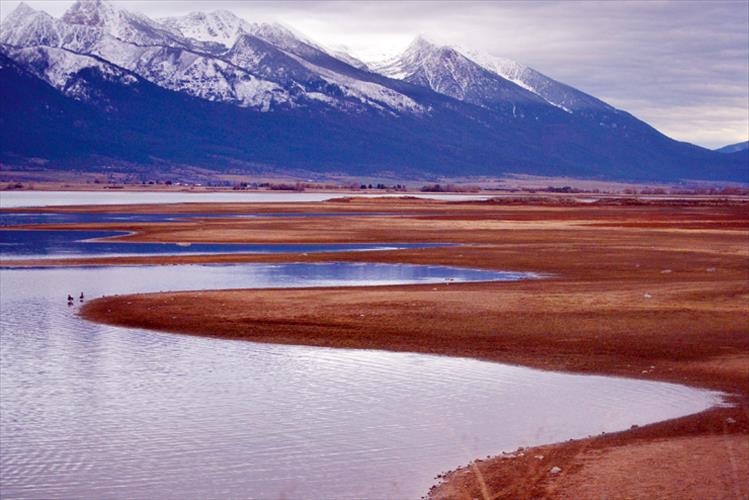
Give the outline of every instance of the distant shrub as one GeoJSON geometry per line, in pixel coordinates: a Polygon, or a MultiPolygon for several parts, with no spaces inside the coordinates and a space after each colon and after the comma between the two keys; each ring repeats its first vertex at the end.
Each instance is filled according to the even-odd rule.
{"type": "Polygon", "coordinates": [[[421,191],[424,192],[442,192],[471,193],[479,192],[482,189],[478,186],[473,185],[439,184],[435,184],[429,185],[422,186],[421,191]]]}

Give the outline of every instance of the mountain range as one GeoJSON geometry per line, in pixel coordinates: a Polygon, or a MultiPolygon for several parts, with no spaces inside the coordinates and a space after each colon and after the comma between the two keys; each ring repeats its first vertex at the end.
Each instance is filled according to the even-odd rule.
{"type": "Polygon", "coordinates": [[[180,17],[152,19],[101,0],[79,0],[59,19],[21,3],[0,25],[0,162],[7,165],[33,165],[53,169],[125,169],[138,166],[154,169],[200,168],[223,172],[277,172],[409,177],[500,175],[511,173],[631,180],[749,180],[747,151],[722,154],[669,138],[634,116],[519,63],[434,43],[420,36],[397,58],[369,65],[340,50],[326,48],[280,23],[250,23],[228,11],[196,12],[180,17]]]}

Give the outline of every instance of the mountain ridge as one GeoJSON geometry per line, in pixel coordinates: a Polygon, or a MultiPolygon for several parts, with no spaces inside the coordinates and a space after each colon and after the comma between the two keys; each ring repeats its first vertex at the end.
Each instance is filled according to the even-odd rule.
{"type": "Polygon", "coordinates": [[[737,143],[731,144],[715,149],[716,152],[725,153],[735,153],[743,151],[749,150],[749,141],[744,141],[737,143]]]}
{"type": "MultiPolygon", "coordinates": [[[[251,23],[225,10],[154,20],[119,9],[102,0],[78,1],[59,20],[22,4],[3,21],[0,46],[8,81],[3,83],[2,111],[38,113],[38,103],[12,87],[35,77],[73,102],[65,107],[90,134],[97,124],[106,123],[111,142],[99,143],[81,135],[68,142],[81,145],[78,161],[88,165],[123,161],[123,148],[112,147],[113,142],[129,143],[147,165],[185,164],[216,169],[236,168],[297,169],[355,175],[385,172],[459,176],[528,173],[622,179],[743,179],[742,160],[672,140],[628,113],[522,65],[434,44],[419,38],[394,62],[397,68],[358,64],[279,24],[251,23]],[[143,110],[142,128],[152,154],[132,142],[133,109],[143,110]],[[180,115],[191,130],[163,126],[180,115]],[[22,78],[9,69],[15,65],[27,72],[22,78]],[[9,103],[11,94],[22,100],[9,103]]],[[[28,141],[3,141],[0,158],[4,162],[21,163],[37,156],[28,141]]],[[[62,166],[74,152],[55,154],[53,139],[41,133],[35,140],[48,165],[62,166]]],[[[3,120],[2,133],[18,138],[22,131],[12,120],[3,120]]],[[[39,99],[61,106],[42,86],[34,84],[39,99]]],[[[60,127],[37,115],[37,120],[56,130],[60,127]]]]}

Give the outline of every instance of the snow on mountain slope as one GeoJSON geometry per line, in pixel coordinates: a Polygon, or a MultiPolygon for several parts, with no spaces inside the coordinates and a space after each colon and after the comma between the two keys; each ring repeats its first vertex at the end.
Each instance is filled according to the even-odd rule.
{"type": "Polygon", "coordinates": [[[139,45],[151,45],[156,44],[174,46],[184,45],[184,41],[180,39],[180,35],[151,20],[145,16],[116,8],[112,5],[102,0],[87,0],[74,3],[65,13],[61,19],[63,23],[70,25],[80,25],[100,28],[106,33],[116,38],[139,45]]]}
{"type": "MultiPolygon", "coordinates": [[[[79,0],[59,20],[23,5],[14,11],[4,23],[0,42],[21,47],[46,46],[57,47],[84,54],[96,56],[129,70],[159,86],[212,101],[226,102],[267,112],[279,105],[294,107],[321,103],[341,109],[362,111],[369,107],[380,111],[413,112],[421,109],[412,99],[382,85],[342,75],[307,60],[331,59],[330,55],[302,36],[279,24],[249,23],[226,11],[195,13],[179,18],[168,18],[161,24],[145,17],[118,9],[102,0],[79,0]],[[202,43],[232,43],[232,47],[217,51],[207,51],[202,43]]],[[[338,64],[347,66],[344,62],[333,59],[338,64]]]]}
{"type": "Polygon", "coordinates": [[[318,77],[298,62],[295,58],[271,44],[251,34],[242,34],[228,52],[223,54],[223,58],[239,67],[277,82],[290,88],[296,85],[301,89],[306,88],[308,83],[318,77]]]}
{"type": "Polygon", "coordinates": [[[328,54],[335,58],[345,62],[351,66],[364,71],[369,71],[370,69],[366,63],[350,54],[350,49],[344,45],[327,46],[325,49],[328,54]]]}
{"type": "Polygon", "coordinates": [[[211,101],[227,102],[241,106],[257,108],[262,111],[269,111],[273,105],[286,103],[290,101],[288,94],[276,84],[258,77],[223,60],[205,56],[182,49],[166,47],[139,47],[134,50],[124,50],[116,44],[103,44],[95,51],[106,59],[114,61],[144,78],[165,88],[185,93],[211,101]]]}
{"type": "Polygon", "coordinates": [[[515,118],[522,118],[529,114],[533,115],[547,104],[536,95],[472,61],[451,47],[437,45],[419,35],[400,56],[383,63],[371,66],[372,70],[389,77],[427,87],[456,99],[510,114],[515,118]]]}
{"type": "Polygon", "coordinates": [[[577,111],[592,110],[615,112],[615,108],[594,97],[584,93],[550,78],[534,69],[509,59],[492,56],[484,52],[473,50],[460,50],[466,56],[488,70],[501,76],[538,95],[550,103],[570,113],[577,111]]]}
{"type": "Polygon", "coordinates": [[[264,40],[285,51],[303,58],[314,57],[324,50],[302,34],[278,22],[271,23],[257,23],[250,26],[250,33],[264,40]]]}
{"type": "Polygon", "coordinates": [[[163,25],[179,32],[182,36],[196,40],[222,44],[227,48],[233,46],[242,34],[251,32],[252,28],[250,24],[229,11],[223,10],[208,12],[192,12],[184,16],[158,19],[163,25]]]}
{"type": "Polygon", "coordinates": [[[89,69],[96,70],[101,78],[127,86],[135,84],[138,80],[135,76],[124,70],[94,57],[77,54],[61,48],[49,47],[14,48],[6,46],[1,46],[2,51],[18,63],[22,64],[35,75],[66,95],[80,101],[89,101],[93,99],[96,91],[86,84],[84,80],[80,78],[80,72],[89,69]]]}
{"type": "Polygon", "coordinates": [[[44,12],[35,10],[22,3],[13,11],[0,26],[0,43],[25,47],[37,45],[56,47],[64,47],[70,50],[85,52],[107,35],[135,45],[182,46],[186,45],[175,35],[159,28],[145,17],[117,10],[100,0],[78,1],[65,13],[62,19],[56,19],[44,12]]]}
{"type": "Polygon", "coordinates": [[[346,96],[353,98],[357,101],[374,107],[379,110],[392,112],[405,111],[413,113],[423,113],[427,110],[411,98],[394,90],[374,82],[358,80],[329,70],[300,59],[301,63],[318,73],[327,81],[340,87],[346,96]]]}
{"type": "Polygon", "coordinates": [[[152,165],[152,160],[221,169],[229,165],[344,172],[359,175],[386,171],[431,173],[437,175],[494,175],[502,172],[640,179],[745,178],[745,158],[719,154],[673,140],[626,113],[519,64],[467,56],[459,50],[418,40],[400,57],[376,69],[400,81],[372,72],[280,25],[246,23],[229,15],[221,15],[224,25],[196,14],[188,24],[162,23],[120,10],[101,0],[77,2],[60,20],[21,4],[0,26],[0,85],[4,99],[0,99],[0,160],[18,162],[44,157],[53,165],[101,165],[102,159],[152,165]]]}
{"type": "Polygon", "coordinates": [[[184,16],[163,18],[158,21],[186,38],[201,41],[219,43],[228,49],[234,46],[242,35],[253,35],[270,43],[276,47],[303,57],[321,49],[308,38],[279,23],[251,23],[226,10],[219,10],[208,12],[193,12],[184,16]]]}
{"type": "Polygon", "coordinates": [[[570,123],[559,114],[575,114],[588,121],[587,126],[624,129],[634,121],[622,122],[623,113],[590,96],[551,79],[532,69],[513,62],[472,53],[470,57],[451,47],[436,45],[419,36],[397,59],[371,68],[377,73],[406,82],[398,83],[374,73],[351,58],[320,47],[306,37],[278,23],[250,23],[227,11],[197,12],[159,22],[118,8],[102,0],[78,0],[59,20],[21,4],[2,24],[0,42],[19,47],[50,46],[97,57],[128,70],[158,86],[211,101],[224,102],[261,111],[323,105],[346,111],[422,114],[431,110],[437,96],[431,91],[491,110],[501,120],[535,120],[544,123],[570,123]]]}
{"type": "Polygon", "coordinates": [[[16,46],[42,45],[57,46],[60,40],[56,20],[45,12],[37,11],[22,2],[6,18],[0,25],[0,42],[16,46]]]}
{"type": "Polygon", "coordinates": [[[632,117],[596,98],[552,79],[533,69],[511,60],[492,56],[483,53],[434,44],[420,35],[402,54],[388,61],[370,66],[375,71],[386,76],[429,87],[436,91],[463,101],[506,112],[510,110],[513,118],[531,116],[538,119],[540,113],[552,116],[548,110],[541,111],[540,104],[554,107],[568,114],[573,114],[598,126],[612,129],[636,125],[632,117]]]}
{"type": "Polygon", "coordinates": [[[340,109],[357,110],[361,111],[370,106],[382,111],[400,111],[419,112],[423,109],[409,97],[375,83],[358,80],[317,65],[293,53],[281,50],[265,40],[253,35],[242,35],[225,57],[239,67],[247,69],[282,86],[292,95],[324,102],[340,109]]]}
{"type": "Polygon", "coordinates": [[[40,45],[44,46],[59,47],[64,45],[73,46],[77,49],[86,48],[97,41],[103,34],[103,30],[80,25],[70,25],[59,20],[42,11],[37,11],[22,3],[0,24],[0,43],[14,46],[25,47],[40,45]]]}
{"type": "MultiPolygon", "coordinates": [[[[144,41],[147,37],[138,35],[122,26],[131,17],[114,12],[107,4],[96,2],[102,12],[98,13],[78,8],[76,3],[71,9],[74,15],[64,17],[77,21],[93,24],[70,24],[24,6],[18,13],[14,12],[3,24],[14,22],[17,29],[3,30],[2,42],[10,45],[26,47],[51,47],[67,49],[63,51],[38,50],[32,62],[43,66],[42,57],[49,57],[48,65],[53,69],[71,63],[71,72],[75,73],[81,65],[97,60],[87,57],[75,58],[71,52],[95,56],[132,71],[142,77],[164,88],[183,92],[212,101],[228,102],[245,107],[253,107],[267,112],[272,105],[287,103],[290,99],[284,90],[277,85],[235,67],[231,63],[179,47],[168,45],[138,45],[109,34],[104,30],[114,26],[114,32],[144,41]]],[[[49,81],[57,89],[64,90],[64,83],[60,81],[49,81]]]]}

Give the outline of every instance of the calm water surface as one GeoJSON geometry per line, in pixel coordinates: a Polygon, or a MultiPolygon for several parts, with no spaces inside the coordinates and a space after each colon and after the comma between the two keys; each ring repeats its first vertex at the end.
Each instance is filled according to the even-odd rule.
{"type": "Polygon", "coordinates": [[[435,193],[423,194],[402,193],[380,194],[350,193],[304,193],[244,192],[200,192],[196,193],[184,192],[139,192],[117,191],[8,191],[0,193],[0,208],[38,207],[43,206],[127,204],[159,204],[193,202],[258,202],[263,203],[286,202],[314,202],[349,196],[368,197],[396,197],[407,196],[453,201],[486,199],[490,196],[480,195],[440,194],[435,193]]]}
{"type": "Polygon", "coordinates": [[[0,260],[85,257],[90,256],[102,257],[107,256],[189,254],[272,253],[298,252],[302,253],[354,251],[389,250],[451,246],[447,244],[422,243],[348,244],[255,244],[221,243],[145,243],[110,241],[106,239],[127,234],[119,231],[38,230],[15,229],[15,226],[41,224],[115,223],[145,223],[164,222],[194,218],[316,217],[343,216],[396,216],[400,214],[345,212],[242,214],[129,214],[103,213],[40,213],[2,212],[0,218],[0,235],[0,260]]]}
{"type": "Polygon", "coordinates": [[[230,243],[149,243],[106,240],[112,237],[127,234],[127,232],[107,231],[47,230],[0,230],[0,264],[3,260],[87,257],[122,256],[135,255],[216,254],[249,253],[305,253],[357,251],[375,251],[450,246],[446,244],[423,243],[343,244],[252,244],[230,243]]]}
{"type": "Polygon", "coordinates": [[[215,214],[184,213],[142,214],[112,213],[76,213],[54,212],[0,212],[0,227],[9,227],[33,224],[69,224],[92,223],[144,223],[167,222],[189,219],[218,218],[244,218],[275,217],[279,218],[310,217],[382,216],[397,216],[401,214],[390,212],[335,212],[299,213],[281,212],[277,213],[215,214]]]}
{"type": "Polygon", "coordinates": [[[575,376],[465,359],[363,350],[342,350],[236,342],[105,326],[81,321],[64,296],[84,291],[88,297],[146,291],[210,288],[308,286],[350,284],[428,283],[455,280],[516,279],[524,276],[435,267],[370,264],[253,265],[78,268],[0,270],[0,447],[0,492],[4,498],[206,498],[229,497],[282,498],[417,498],[426,492],[436,474],[490,453],[615,430],[699,411],[719,402],[718,394],[671,384],[592,376],[575,376]]]}

